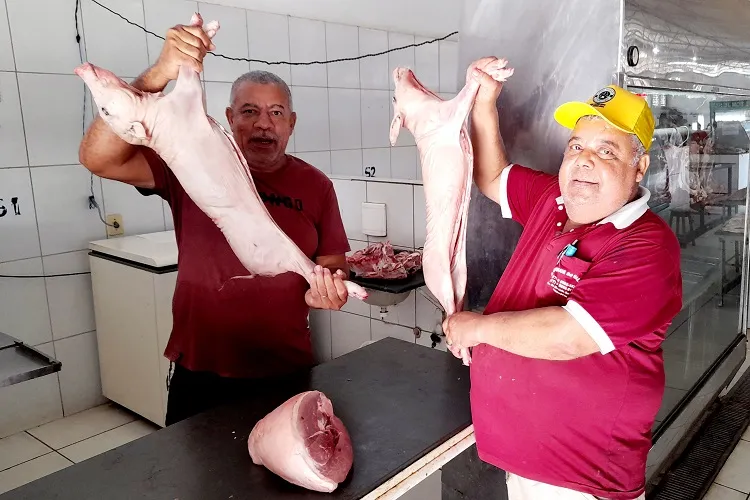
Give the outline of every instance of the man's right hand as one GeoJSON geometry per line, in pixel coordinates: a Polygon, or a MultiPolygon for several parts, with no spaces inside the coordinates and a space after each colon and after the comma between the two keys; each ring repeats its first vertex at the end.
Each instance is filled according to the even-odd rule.
{"type": "Polygon", "coordinates": [[[185,25],[177,25],[168,30],[162,50],[157,61],[153,66],[152,70],[168,81],[177,80],[180,65],[188,65],[200,73],[203,69],[203,60],[207,52],[216,48],[201,26],[185,25]]]}
{"type": "Polygon", "coordinates": [[[480,88],[475,100],[475,104],[481,106],[490,105],[494,107],[504,84],[494,79],[487,73],[484,70],[489,64],[498,60],[497,57],[492,56],[479,59],[471,63],[467,69],[466,80],[477,79],[480,83],[480,88]]]}

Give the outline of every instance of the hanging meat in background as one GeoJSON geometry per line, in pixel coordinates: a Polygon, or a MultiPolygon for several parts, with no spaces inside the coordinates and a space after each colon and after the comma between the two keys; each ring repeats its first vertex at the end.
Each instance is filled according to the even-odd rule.
{"type": "MultiPolygon", "coordinates": [[[[402,126],[412,133],[419,152],[426,203],[427,232],[423,255],[423,268],[426,285],[439,302],[447,317],[463,309],[467,277],[466,264],[466,230],[473,172],[473,152],[466,123],[480,84],[469,76],[471,72],[467,71],[466,84],[454,99],[446,101],[422,85],[410,69],[396,68],[393,72],[395,90],[393,99],[394,115],[390,130],[390,142],[394,146],[402,126]]],[[[504,81],[513,74],[513,69],[506,68],[507,60],[496,60],[484,70],[497,81],[504,81]]],[[[461,358],[467,366],[470,362],[470,354],[467,348],[458,349],[450,348],[454,355],[461,358]]]]}
{"type": "Polygon", "coordinates": [[[390,241],[373,243],[346,258],[352,272],[357,276],[365,278],[390,279],[405,279],[422,267],[422,254],[418,252],[411,252],[405,251],[395,252],[390,241]]]}
{"type": "Polygon", "coordinates": [[[331,401],[320,391],[309,391],[294,396],[268,414],[254,426],[248,439],[248,449],[254,464],[265,466],[270,471],[291,483],[310,490],[322,492],[332,492],[345,480],[352,466],[353,460],[353,451],[349,434],[341,420],[334,415],[331,401]]]}
{"type": "MultiPolygon", "coordinates": [[[[168,94],[143,92],[132,87],[109,71],[84,63],[74,70],[90,90],[102,118],[119,137],[128,143],[150,147],[164,160],[190,198],[220,229],[243,266],[249,271],[249,275],[231,278],[250,278],[255,275],[273,276],[287,272],[297,272],[310,283],[315,265],[278,226],[268,212],[256,189],[247,163],[232,135],[206,113],[203,90],[198,72],[187,66],[181,66],[174,90],[168,94]]],[[[219,22],[213,21],[204,26],[200,14],[194,14],[189,24],[202,27],[211,39],[219,29],[219,22]]],[[[362,300],[367,298],[367,292],[357,284],[345,280],[348,295],[362,300]]]]}

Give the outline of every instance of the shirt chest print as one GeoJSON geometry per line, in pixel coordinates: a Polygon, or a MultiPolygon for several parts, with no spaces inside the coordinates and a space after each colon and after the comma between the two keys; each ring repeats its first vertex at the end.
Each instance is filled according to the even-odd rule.
{"type": "Polygon", "coordinates": [[[550,274],[550,278],[547,283],[553,290],[554,292],[563,297],[568,298],[570,294],[580,280],[580,276],[575,273],[556,265],[550,274]]]}

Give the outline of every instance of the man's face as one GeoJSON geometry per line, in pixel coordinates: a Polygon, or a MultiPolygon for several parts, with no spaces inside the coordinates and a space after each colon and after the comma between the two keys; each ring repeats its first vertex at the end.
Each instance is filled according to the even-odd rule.
{"type": "Polygon", "coordinates": [[[274,170],[283,164],[287,143],[293,131],[297,115],[291,111],[288,99],[284,91],[274,84],[243,83],[237,90],[234,100],[226,110],[226,116],[236,141],[243,152],[250,168],[256,170],[274,170]]]}
{"type": "Polygon", "coordinates": [[[631,135],[621,131],[601,119],[591,120],[583,120],[579,121],[572,133],[567,146],[559,174],[559,182],[567,213],[571,221],[580,224],[592,223],[607,217],[632,200],[649,164],[649,158],[647,154],[634,165],[634,149],[631,135]]]}

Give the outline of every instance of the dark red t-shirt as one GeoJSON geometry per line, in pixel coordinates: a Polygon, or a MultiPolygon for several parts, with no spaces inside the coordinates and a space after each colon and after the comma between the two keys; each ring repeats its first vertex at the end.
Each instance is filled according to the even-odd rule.
{"type": "MultiPolygon", "coordinates": [[[[179,255],[177,281],[173,299],[173,328],[165,353],[166,357],[191,370],[212,372],[229,377],[264,377],[282,375],[314,365],[308,320],[309,309],[303,297],[309,286],[303,277],[291,272],[276,276],[228,280],[233,277],[248,274],[219,229],[192,201],[164,162],[151,150],[145,150],[155,181],[154,190],[139,190],[143,195],[157,194],[165,199],[171,207],[179,255]]],[[[252,172],[252,177],[269,213],[282,230],[314,261],[317,256],[345,254],[350,249],[332,182],[322,172],[296,157],[288,156],[287,164],[281,170],[271,173],[252,172]]]]}
{"type": "Polygon", "coordinates": [[[679,243],[669,227],[647,207],[649,192],[641,187],[640,197],[603,221],[562,233],[567,217],[557,177],[515,165],[502,171],[500,203],[504,218],[512,218],[524,226],[519,243],[487,306],[485,314],[562,305],[583,326],[600,347],[601,352],[569,361],[551,361],[524,357],[484,344],[474,347],[471,368],[471,404],[478,452],[481,459],[518,476],[614,500],[632,500],[644,492],[646,462],[651,443],[651,430],[662,399],[665,382],[661,344],[670,323],[682,307],[682,290],[679,243]],[[565,246],[577,240],[575,255],[558,257],[565,246]]]}

